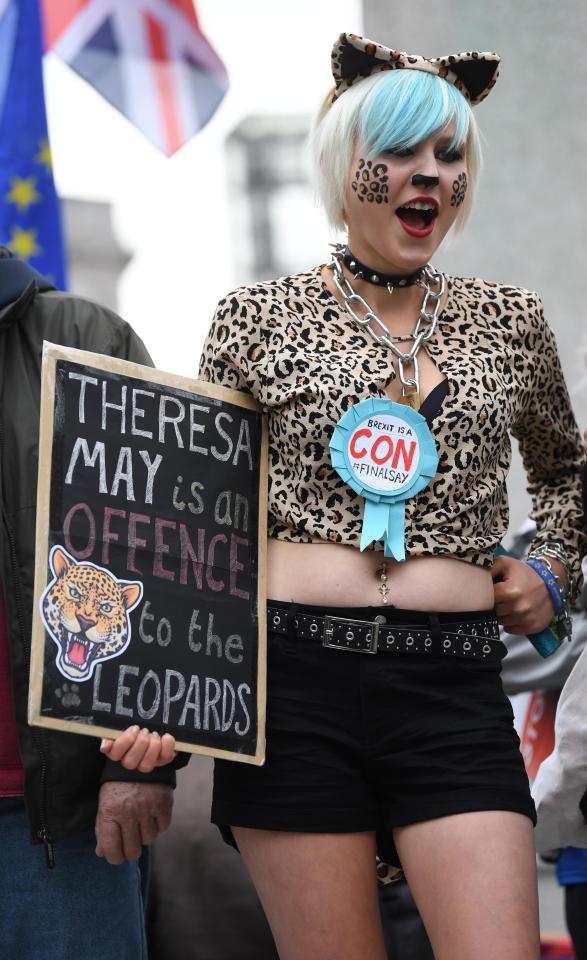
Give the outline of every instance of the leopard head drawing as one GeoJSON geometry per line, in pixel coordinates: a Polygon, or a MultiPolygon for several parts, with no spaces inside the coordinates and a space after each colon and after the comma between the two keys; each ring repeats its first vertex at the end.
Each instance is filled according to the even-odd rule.
{"type": "Polygon", "coordinates": [[[127,647],[131,638],[129,612],[141,601],[143,590],[142,583],[118,580],[107,570],[88,562],[77,562],[58,544],[51,550],[50,561],[53,578],[46,588],[41,599],[41,614],[45,627],[58,648],[56,664],[63,676],[78,681],[89,680],[97,663],[120,655],[127,647]]]}

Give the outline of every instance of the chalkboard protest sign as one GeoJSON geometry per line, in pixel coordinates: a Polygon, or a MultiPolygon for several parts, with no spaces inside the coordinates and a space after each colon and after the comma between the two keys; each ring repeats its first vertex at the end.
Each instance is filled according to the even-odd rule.
{"type": "Polygon", "coordinates": [[[264,759],[266,642],[265,585],[267,474],[266,422],[253,399],[242,393],[116,359],[47,344],[44,348],[37,516],[37,549],[29,717],[32,724],[96,736],[113,736],[131,724],[175,735],[178,749],[260,764],[264,759]]]}

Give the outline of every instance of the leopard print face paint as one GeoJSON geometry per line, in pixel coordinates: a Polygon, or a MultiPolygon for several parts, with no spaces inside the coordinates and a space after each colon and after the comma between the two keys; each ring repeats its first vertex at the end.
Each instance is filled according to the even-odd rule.
{"type": "Polygon", "coordinates": [[[463,202],[465,198],[467,190],[467,175],[462,171],[454,181],[452,187],[451,205],[458,208],[463,202]]]}
{"type": "Polygon", "coordinates": [[[388,168],[386,164],[361,158],[351,184],[353,190],[360,201],[380,204],[389,202],[388,195],[389,191],[387,174],[388,168]]]}

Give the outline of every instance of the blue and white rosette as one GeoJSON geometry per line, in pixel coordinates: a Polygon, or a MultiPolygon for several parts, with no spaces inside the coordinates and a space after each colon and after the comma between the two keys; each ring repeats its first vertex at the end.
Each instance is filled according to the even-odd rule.
{"type": "Polygon", "coordinates": [[[381,398],[370,398],[354,405],[343,415],[336,426],[329,446],[333,465],[343,481],[365,499],[360,547],[361,551],[374,541],[383,540],[384,555],[400,561],[405,559],[405,501],[420,492],[437,473],[438,457],[435,443],[424,417],[409,406],[381,398]]]}

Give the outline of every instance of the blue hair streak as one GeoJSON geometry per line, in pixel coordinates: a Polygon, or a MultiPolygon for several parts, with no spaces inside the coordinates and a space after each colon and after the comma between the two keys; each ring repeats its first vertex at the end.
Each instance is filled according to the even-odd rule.
{"type": "Polygon", "coordinates": [[[411,147],[454,123],[454,130],[450,146],[451,150],[464,145],[468,135],[471,115],[468,103],[456,87],[435,75],[417,70],[393,70],[382,72],[379,76],[380,80],[366,95],[360,114],[360,138],[368,151],[375,156],[389,150],[411,147]]]}

